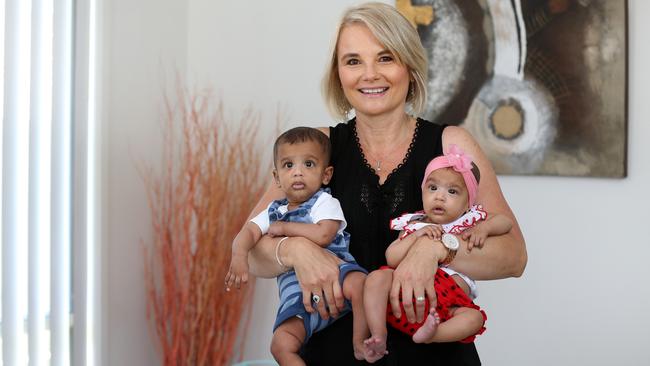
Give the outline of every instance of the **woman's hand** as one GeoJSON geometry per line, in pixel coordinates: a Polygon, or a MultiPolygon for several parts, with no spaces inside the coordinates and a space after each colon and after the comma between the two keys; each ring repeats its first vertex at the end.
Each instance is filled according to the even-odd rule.
{"type": "Polygon", "coordinates": [[[430,309],[425,309],[425,296],[429,298],[430,308],[435,309],[437,302],[434,286],[434,277],[437,270],[439,261],[446,257],[446,250],[440,241],[434,241],[424,235],[414,243],[405,257],[394,271],[392,287],[390,293],[390,300],[393,313],[397,318],[401,317],[400,304],[400,294],[406,317],[410,323],[418,323],[422,321],[430,309]],[[412,303],[415,298],[415,309],[412,303]]]}
{"type": "Polygon", "coordinates": [[[303,295],[303,303],[307,311],[311,313],[317,310],[323,319],[328,319],[330,315],[336,318],[344,307],[344,297],[339,281],[339,267],[340,259],[330,252],[323,249],[314,243],[302,237],[290,237],[282,246],[279,254],[283,263],[295,270],[303,295]],[[317,304],[317,309],[312,308],[312,295],[318,295],[321,299],[317,304]]]}

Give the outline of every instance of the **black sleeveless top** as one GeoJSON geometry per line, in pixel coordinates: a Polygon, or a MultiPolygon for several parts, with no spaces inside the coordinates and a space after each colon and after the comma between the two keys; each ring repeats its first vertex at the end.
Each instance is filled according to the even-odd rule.
{"type": "MultiPolygon", "coordinates": [[[[329,185],[333,194],[340,202],[348,225],[346,229],[350,234],[350,251],[360,265],[371,271],[386,264],[385,250],[399,233],[389,229],[389,220],[404,213],[422,210],[421,183],[426,166],[431,159],[442,154],[442,132],[444,127],[418,118],[412,142],[402,163],[388,177],[381,186],[378,177],[363,156],[356,131],[356,123],[354,119],[330,128],[330,138],[332,145],[331,163],[334,167],[334,175],[329,185]]],[[[388,354],[373,365],[481,365],[474,343],[466,344],[456,343],[415,344],[409,336],[388,327],[388,354]]],[[[368,364],[354,358],[352,344],[352,315],[348,314],[322,331],[315,333],[303,349],[302,355],[308,365],[334,365],[339,366],[368,364]]]]}

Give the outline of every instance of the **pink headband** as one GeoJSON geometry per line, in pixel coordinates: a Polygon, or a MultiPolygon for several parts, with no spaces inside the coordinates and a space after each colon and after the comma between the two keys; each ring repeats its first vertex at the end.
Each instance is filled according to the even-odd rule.
{"type": "Polygon", "coordinates": [[[478,188],[478,184],[474,175],[472,172],[472,160],[471,156],[467,155],[457,145],[453,144],[449,146],[449,151],[443,155],[435,158],[427,165],[422,183],[422,189],[424,189],[427,179],[432,172],[441,168],[452,167],[457,172],[461,174],[465,182],[469,196],[469,208],[475,204],[478,188]]]}

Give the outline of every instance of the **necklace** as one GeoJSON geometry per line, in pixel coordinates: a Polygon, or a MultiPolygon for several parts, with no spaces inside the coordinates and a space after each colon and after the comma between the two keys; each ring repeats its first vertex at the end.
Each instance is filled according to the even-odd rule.
{"type": "Polygon", "coordinates": [[[386,161],[387,157],[389,157],[401,147],[403,147],[403,141],[399,143],[394,147],[394,148],[387,153],[382,156],[380,157],[382,158],[376,158],[375,154],[368,151],[369,153],[369,157],[374,157],[376,162],[375,166],[373,168],[377,173],[381,172],[381,167],[382,161],[386,161]]]}
{"type": "Polygon", "coordinates": [[[403,148],[406,141],[410,141],[409,137],[412,133],[407,133],[404,138],[400,140],[386,153],[382,154],[378,157],[376,152],[371,152],[371,148],[367,142],[362,143],[362,147],[366,154],[369,159],[376,162],[376,163],[373,167],[370,163],[372,169],[377,173],[380,173],[382,170],[381,166],[383,161],[385,163],[392,161],[390,158],[392,154],[393,154],[401,148],[403,148]]]}

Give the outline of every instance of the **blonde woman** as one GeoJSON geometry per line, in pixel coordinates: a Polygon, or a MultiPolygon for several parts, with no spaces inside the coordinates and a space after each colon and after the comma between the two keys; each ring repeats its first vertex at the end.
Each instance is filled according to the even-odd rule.
{"type": "MultiPolygon", "coordinates": [[[[398,234],[389,228],[390,218],[422,209],[421,183],[427,163],[454,143],[472,157],[482,174],[477,200],[489,211],[507,216],[513,223],[513,229],[507,234],[488,238],[483,248],[467,252],[467,242],[458,237],[460,246],[449,266],[476,280],[489,280],[520,276],[525,268],[527,256],[523,237],[513,213],[504,198],[490,162],[470,134],[460,127],[437,125],[411,115],[421,112],[426,99],[427,60],[416,30],[394,7],[379,3],[368,3],[350,8],[344,13],[337,30],[329,67],[323,81],[324,96],[333,115],[342,120],[353,114],[349,121],[322,130],[331,140],[334,175],[329,185],[333,194],[341,203],[351,236],[350,251],[361,266],[373,271],[386,263],[385,250],[398,234]]],[[[344,297],[338,279],[338,259],[314,243],[298,236],[283,240],[264,236],[249,256],[252,274],[270,278],[290,268],[295,269],[303,294],[303,301],[307,311],[318,311],[323,318],[336,317],[344,306],[344,297]],[[322,299],[314,310],[311,299],[314,295],[322,299]]],[[[434,276],[439,263],[449,259],[451,250],[440,241],[423,236],[410,249],[394,272],[390,295],[391,306],[394,314],[400,314],[400,299],[416,299],[402,303],[408,322],[421,322],[428,313],[424,300],[435,305],[434,276]]],[[[376,365],[479,365],[480,361],[473,343],[447,343],[415,344],[408,335],[390,330],[386,356],[377,361],[376,365]]],[[[365,363],[355,359],[352,346],[352,316],[343,316],[326,329],[314,335],[304,347],[302,355],[308,365],[353,365],[365,363]]],[[[282,192],[271,184],[252,214],[260,213],[273,199],[282,198],[282,192]]]]}

